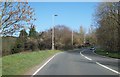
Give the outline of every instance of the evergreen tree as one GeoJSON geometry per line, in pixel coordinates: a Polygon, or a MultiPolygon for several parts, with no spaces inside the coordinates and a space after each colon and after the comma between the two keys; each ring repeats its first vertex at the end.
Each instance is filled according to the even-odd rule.
{"type": "Polygon", "coordinates": [[[24,29],[20,31],[20,34],[16,41],[16,42],[12,50],[12,54],[20,52],[25,50],[25,44],[27,41],[27,35],[28,35],[26,31],[24,30],[26,29],[24,29]]]}
{"type": "Polygon", "coordinates": [[[29,35],[30,38],[36,38],[37,36],[37,32],[35,28],[36,27],[32,25],[30,28],[29,35]]]}
{"type": "Polygon", "coordinates": [[[23,40],[24,43],[27,39],[28,35],[26,31],[25,30],[25,29],[21,30],[20,33],[19,37],[22,41],[23,40]]]}
{"type": "Polygon", "coordinates": [[[38,32],[36,30],[34,25],[31,25],[29,33],[30,40],[29,41],[30,49],[33,51],[38,49],[38,40],[37,42],[39,35],[38,37],[38,32]]]}

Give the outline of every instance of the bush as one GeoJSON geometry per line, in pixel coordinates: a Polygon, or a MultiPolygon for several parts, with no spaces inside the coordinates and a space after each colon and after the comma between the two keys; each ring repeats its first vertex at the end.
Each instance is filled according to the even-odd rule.
{"type": "Polygon", "coordinates": [[[37,40],[33,38],[29,39],[25,44],[25,48],[24,46],[25,50],[30,50],[34,51],[39,49],[38,46],[39,46],[37,40]]]}
{"type": "Polygon", "coordinates": [[[34,51],[38,49],[38,47],[37,43],[33,42],[31,42],[30,48],[33,52],[34,51]]]}
{"type": "Polygon", "coordinates": [[[18,53],[25,50],[25,44],[27,40],[27,35],[28,35],[25,29],[24,29],[20,31],[20,34],[16,41],[16,42],[11,51],[13,53],[11,54],[18,53]]]}
{"type": "Polygon", "coordinates": [[[12,54],[22,52],[20,51],[24,51],[24,42],[23,42],[20,40],[18,38],[14,46],[11,51],[12,54]]]}
{"type": "Polygon", "coordinates": [[[7,37],[2,37],[2,56],[8,55],[11,54],[11,50],[13,47],[16,41],[16,37],[10,36],[5,36],[7,37]]]}

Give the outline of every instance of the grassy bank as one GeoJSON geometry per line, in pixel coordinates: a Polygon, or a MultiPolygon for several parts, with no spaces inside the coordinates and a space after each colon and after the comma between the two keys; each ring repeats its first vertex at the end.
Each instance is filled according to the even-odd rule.
{"type": "Polygon", "coordinates": [[[3,64],[2,69],[2,74],[5,75],[21,75],[25,73],[26,71],[35,66],[39,64],[44,60],[49,57],[53,55],[58,52],[61,52],[58,50],[53,50],[55,51],[49,50],[44,51],[32,52],[27,53],[13,54],[15,55],[4,56],[2,59],[2,66],[3,64]]]}
{"type": "Polygon", "coordinates": [[[104,50],[100,49],[96,49],[95,53],[96,53],[100,55],[107,56],[107,57],[116,58],[120,59],[120,51],[119,53],[117,52],[108,52],[104,50]]]}
{"type": "Polygon", "coordinates": [[[2,76],[2,59],[0,57],[0,77],[2,76]]]}

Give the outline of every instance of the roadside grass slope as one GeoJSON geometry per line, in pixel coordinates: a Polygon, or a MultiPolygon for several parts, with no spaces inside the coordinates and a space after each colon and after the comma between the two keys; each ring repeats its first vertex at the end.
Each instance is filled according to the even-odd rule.
{"type": "Polygon", "coordinates": [[[24,53],[15,54],[7,56],[2,57],[2,75],[22,75],[31,68],[43,62],[44,60],[58,52],[61,52],[58,50],[46,50],[44,51],[38,51],[34,52],[24,53]]]}
{"type": "Polygon", "coordinates": [[[100,55],[107,56],[108,57],[120,59],[120,52],[110,52],[100,49],[96,49],[95,52],[96,53],[100,55]]]}

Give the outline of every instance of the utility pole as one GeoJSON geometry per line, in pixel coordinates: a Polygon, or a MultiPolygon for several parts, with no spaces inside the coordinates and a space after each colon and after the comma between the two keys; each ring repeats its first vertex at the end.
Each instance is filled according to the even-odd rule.
{"type": "MultiPolygon", "coordinates": [[[[118,29],[118,51],[120,51],[120,28],[119,26],[118,29]]],[[[120,0],[118,3],[118,21],[120,21],[120,0]]],[[[120,27],[120,22],[118,22],[118,24],[120,27]]]]}
{"type": "Polygon", "coordinates": [[[84,43],[82,44],[85,44],[86,43],[85,34],[84,35],[84,43]]]}
{"type": "Polygon", "coordinates": [[[55,24],[54,19],[55,16],[59,16],[57,15],[52,15],[52,21],[53,25],[52,30],[52,50],[56,49],[55,48],[55,46],[54,48],[55,44],[54,39],[55,41],[54,36],[54,28],[55,24]]]}
{"type": "Polygon", "coordinates": [[[72,40],[71,38],[72,42],[72,48],[73,46],[73,29],[72,32],[72,40]]]}

